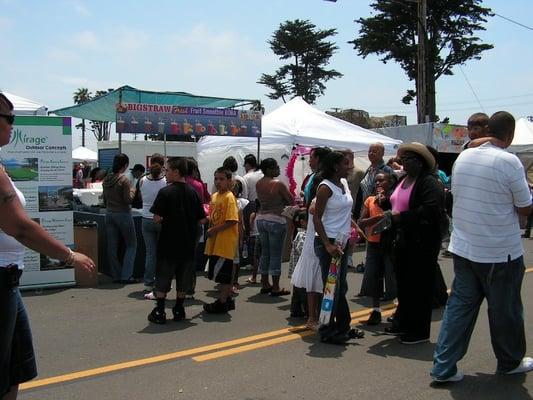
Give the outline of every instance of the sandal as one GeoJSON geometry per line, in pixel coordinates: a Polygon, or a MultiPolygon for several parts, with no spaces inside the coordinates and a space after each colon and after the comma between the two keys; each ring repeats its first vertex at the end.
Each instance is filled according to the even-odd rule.
{"type": "Polygon", "coordinates": [[[253,284],[257,284],[257,280],[256,279],[248,278],[246,279],[246,283],[253,284]]]}
{"type": "Polygon", "coordinates": [[[275,297],[283,296],[288,295],[291,293],[290,291],[283,289],[280,290],[275,292],[271,289],[270,296],[275,297]]]}
{"type": "Polygon", "coordinates": [[[320,326],[320,324],[315,322],[306,322],[304,326],[308,329],[317,333],[320,326]]]}

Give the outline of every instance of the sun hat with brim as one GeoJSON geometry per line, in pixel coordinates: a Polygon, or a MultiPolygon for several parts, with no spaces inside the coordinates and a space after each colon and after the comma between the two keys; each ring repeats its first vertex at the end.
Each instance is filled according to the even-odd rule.
{"type": "Polygon", "coordinates": [[[2,93],[0,93],[0,114],[5,115],[10,115],[8,116],[14,115],[13,112],[14,107],[11,101],[2,93]]]}
{"type": "Polygon", "coordinates": [[[404,143],[399,146],[398,153],[402,153],[407,151],[415,153],[422,157],[428,166],[430,170],[434,170],[436,163],[436,161],[434,157],[424,144],[417,142],[410,143],[404,143]]]}

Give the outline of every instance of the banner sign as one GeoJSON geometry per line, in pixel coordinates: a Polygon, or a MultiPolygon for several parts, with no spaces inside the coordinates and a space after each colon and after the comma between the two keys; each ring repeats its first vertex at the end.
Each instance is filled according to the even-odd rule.
{"type": "Polygon", "coordinates": [[[435,123],[433,130],[433,145],[439,152],[448,153],[461,153],[464,144],[469,140],[467,128],[464,126],[447,124],[435,123]]]}
{"type": "Polygon", "coordinates": [[[226,136],[261,137],[261,121],[262,113],[258,111],[248,111],[229,109],[194,107],[187,107],[167,105],[132,103],[117,104],[116,131],[120,133],[157,134],[193,136],[226,136]]]}
{"type": "MultiPolygon", "coordinates": [[[[17,188],[24,194],[26,203],[25,208],[29,216],[43,227],[54,237],[70,247],[74,246],[73,231],[72,160],[71,117],[58,117],[16,116],[11,135],[10,143],[2,148],[0,154],[4,168],[17,188]]],[[[22,286],[35,286],[62,285],[74,283],[74,272],[72,268],[67,268],[58,260],[53,259],[28,249],[24,261],[24,272],[21,282],[22,286]]]]}

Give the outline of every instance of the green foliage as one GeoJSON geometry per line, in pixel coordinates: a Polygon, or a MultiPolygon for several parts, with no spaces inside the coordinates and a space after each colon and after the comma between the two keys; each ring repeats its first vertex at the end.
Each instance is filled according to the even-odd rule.
{"type": "Polygon", "coordinates": [[[319,30],[311,22],[298,19],[294,21],[286,21],[280,25],[268,42],[274,54],[278,56],[280,60],[291,60],[292,62],[282,66],[273,74],[262,74],[258,82],[273,90],[267,96],[272,99],[281,99],[285,102],[286,97],[300,96],[309,103],[314,103],[317,97],[324,94],[326,87],[324,82],[341,77],[341,73],[333,69],[326,69],[332,56],[338,48],[334,42],[327,41],[328,38],[337,34],[336,29],[319,30]]]}
{"type": "MultiPolygon", "coordinates": [[[[482,0],[428,0],[427,5],[426,59],[428,101],[434,108],[429,112],[434,118],[435,112],[435,82],[443,75],[453,75],[453,66],[462,65],[473,59],[479,60],[483,52],[494,47],[489,44],[484,44],[479,37],[475,36],[475,32],[485,30],[483,25],[493,14],[490,8],[481,7],[482,0]]],[[[360,25],[359,36],[348,43],[354,44],[354,48],[363,59],[372,54],[378,55],[383,62],[395,61],[401,66],[410,80],[417,80],[417,28],[418,22],[416,1],[402,0],[376,0],[370,5],[376,12],[373,16],[355,20],[360,25]]],[[[402,101],[408,105],[416,95],[416,91],[409,90],[402,101]]]]}

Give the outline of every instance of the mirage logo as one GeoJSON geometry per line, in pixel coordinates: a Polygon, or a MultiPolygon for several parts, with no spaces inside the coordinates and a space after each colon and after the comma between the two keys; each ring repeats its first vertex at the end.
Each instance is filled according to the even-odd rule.
{"type": "Polygon", "coordinates": [[[27,144],[36,145],[38,146],[43,144],[47,142],[47,137],[35,137],[29,136],[19,129],[15,129],[13,132],[13,135],[10,142],[13,146],[13,147],[17,147],[19,143],[22,144],[27,144]]]}

